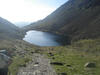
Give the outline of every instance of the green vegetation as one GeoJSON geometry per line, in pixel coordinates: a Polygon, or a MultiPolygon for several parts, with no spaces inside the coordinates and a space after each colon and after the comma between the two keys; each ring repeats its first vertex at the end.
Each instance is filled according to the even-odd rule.
{"type": "Polygon", "coordinates": [[[58,74],[59,75],[100,75],[100,39],[100,4],[99,0],[69,0],[68,2],[63,5],[51,14],[44,19],[39,21],[35,23],[30,24],[30,25],[23,28],[25,30],[23,31],[34,30],[38,30],[47,32],[51,32],[60,35],[65,36],[67,40],[67,37],[70,38],[71,42],[72,42],[71,45],[66,46],[52,47],[41,47],[40,49],[40,53],[46,54],[51,60],[51,63],[52,65],[55,69],[58,74]],[[96,67],[93,68],[87,67],[86,66],[87,63],[92,63],[90,62],[94,62],[96,66],[96,67]],[[64,74],[61,74],[62,73],[64,74]]]}
{"type": "Polygon", "coordinates": [[[18,71],[19,68],[21,67],[25,67],[28,62],[31,61],[30,57],[26,57],[14,56],[12,60],[12,64],[10,65],[8,69],[9,69],[8,74],[9,75],[16,75],[18,71]]]}
{"type": "Polygon", "coordinates": [[[11,55],[12,59],[12,62],[8,69],[9,69],[8,75],[10,74],[14,75],[18,72],[19,68],[24,67],[25,67],[28,62],[32,60],[31,59],[32,53],[37,53],[46,54],[47,56],[47,57],[51,59],[51,63],[55,62],[62,63],[62,65],[60,65],[52,64],[52,65],[55,69],[58,74],[63,73],[67,73],[69,75],[100,75],[100,63],[99,65],[100,61],[100,40],[99,38],[97,39],[90,39],[80,40],[76,42],[72,42],[71,45],[55,47],[37,47],[30,44],[24,41],[15,39],[11,40],[1,40],[0,47],[0,49],[5,49],[9,51],[11,55]],[[89,68],[85,67],[85,64],[89,62],[93,62],[96,63],[96,67],[92,68],[89,68]]]}
{"type": "MultiPolygon", "coordinates": [[[[100,63],[99,65],[100,61],[100,39],[87,39],[83,40],[80,40],[76,42],[72,42],[72,44],[67,46],[51,47],[34,47],[34,46],[22,41],[18,40],[16,42],[17,47],[16,47],[14,52],[12,52],[16,55],[13,55],[12,62],[10,66],[9,65],[9,70],[8,74],[16,75],[16,74],[18,71],[20,67],[25,67],[28,62],[31,61],[31,57],[33,52],[47,55],[47,57],[51,59],[51,63],[56,62],[60,63],[63,65],[52,64],[52,65],[55,69],[58,74],[63,73],[65,73],[69,75],[99,75],[100,73],[100,63]],[[93,62],[96,63],[96,67],[92,68],[89,68],[85,67],[85,64],[89,62],[93,62]],[[27,51],[24,55],[23,57],[20,50],[23,49],[26,51],[27,51]]],[[[13,48],[9,48],[13,50],[15,49],[13,48]]]]}
{"type": "Polygon", "coordinates": [[[7,50],[9,55],[10,56],[12,60],[10,61],[11,63],[8,68],[8,75],[16,75],[16,74],[18,71],[20,67],[25,67],[28,62],[32,60],[31,57],[31,55],[32,57],[31,52],[34,52],[34,49],[38,48],[37,47],[30,44],[22,40],[15,39],[9,40],[11,39],[7,40],[8,39],[4,40],[1,40],[0,45],[0,50],[7,50]]]}
{"type": "Polygon", "coordinates": [[[99,0],[69,0],[68,2],[63,5],[51,14],[44,19],[39,21],[35,23],[30,24],[30,25],[23,28],[25,30],[23,31],[34,30],[38,30],[48,32],[56,33],[56,34],[69,37],[72,43],[68,46],[52,47],[41,47],[41,49],[40,53],[46,54],[51,60],[51,63],[60,63],[64,64],[62,65],[53,64],[53,66],[56,70],[56,72],[60,75],[60,73],[66,73],[66,75],[100,75],[100,55],[100,4],[99,0]],[[88,68],[84,65],[89,62],[93,62],[96,63],[96,67],[94,68],[88,68]],[[82,40],[83,39],[85,40],[82,40]]]}
{"type": "Polygon", "coordinates": [[[86,40],[81,40],[77,42],[71,43],[73,44],[68,46],[52,47],[48,47],[44,48],[43,46],[42,50],[44,54],[45,53],[51,60],[51,62],[56,62],[61,63],[64,65],[60,65],[54,64],[53,66],[58,74],[63,73],[65,73],[69,75],[100,75],[100,63],[99,65],[100,61],[100,39],[92,40],[93,39],[90,39],[86,40]],[[85,67],[85,64],[89,62],[93,62],[96,63],[96,67],[94,68],[89,68],[85,67]]]}
{"type": "Polygon", "coordinates": [[[28,62],[32,60],[31,59],[32,53],[39,53],[47,55],[47,57],[51,59],[52,66],[53,66],[58,74],[63,73],[67,74],[68,75],[100,75],[100,34],[100,4],[99,0],[69,0],[69,2],[63,5],[58,9],[50,15],[43,20],[40,21],[36,23],[33,23],[29,26],[24,28],[24,32],[25,31],[33,29],[49,32],[55,33],[61,35],[70,37],[72,42],[71,45],[55,47],[37,47],[30,44],[22,40],[18,40],[21,39],[22,39],[24,33],[18,28],[4,19],[0,18],[0,50],[4,49],[8,50],[9,54],[12,58],[12,62],[9,67],[8,69],[9,69],[8,75],[16,75],[20,67],[25,67],[28,62]],[[88,67],[86,67],[86,64],[90,62],[94,62],[96,66],[92,68],[88,67]],[[2,21],[6,22],[6,24],[2,23],[2,21]],[[75,43],[75,40],[79,40],[77,41],[75,43]],[[80,40],[80,39],[84,39],[85,40],[80,40]],[[74,43],[73,41],[74,39],[74,43]]]}

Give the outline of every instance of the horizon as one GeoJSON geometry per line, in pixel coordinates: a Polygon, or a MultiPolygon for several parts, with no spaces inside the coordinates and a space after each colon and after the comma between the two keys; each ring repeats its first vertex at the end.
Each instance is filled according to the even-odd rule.
{"type": "Polygon", "coordinates": [[[0,10],[1,8],[0,16],[4,18],[13,23],[22,22],[28,22],[32,23],[30,22],[35,22],[39,20],[42,20],[43,19],[54,11],[66,2],[69,0],[61,0],[63,1],[59,0],[55,1],[53,0],[49,1],[51,0],[8,0],[10,1],[4,0],[0,0],[0,10]]]}

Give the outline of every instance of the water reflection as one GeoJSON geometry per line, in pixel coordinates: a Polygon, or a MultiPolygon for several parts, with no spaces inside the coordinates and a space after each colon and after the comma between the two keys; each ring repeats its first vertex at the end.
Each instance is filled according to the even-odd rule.
{"type": "Polygon", "coordinates": [[[22,39],[30,43],[40,46],[57,46],[62,45],[55,40],[60,38],[59,37],[59,36],[49,33],[45,32],[37,31],[31,30],[33,31],[28,31],[27,34],[26,34],[24,39],[22,39]]]}

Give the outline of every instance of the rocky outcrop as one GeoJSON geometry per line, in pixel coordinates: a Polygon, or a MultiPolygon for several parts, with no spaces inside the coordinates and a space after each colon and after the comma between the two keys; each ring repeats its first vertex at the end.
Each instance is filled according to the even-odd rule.
{"type": "Polygon", "coordinates": [[[7,51],[5,50],[0,50],[0,75],[7,75],[8,69],[8,65],[9,65],[11,61],[10,57],[6,55],[7,53],[7,51]]]}
{"type": "Polygon", "coordinates": [[[58,73],[58,75],[67,75],[67,73],[58,73]]]}
{"type": "Polygon", "coordinates": [[[55,65],[59,65],[63,66],[64,64],[65,63],[57,62],[52,62],[49,64],[55,65]]]}
{"type": "Polygon", "coordinates": [[[31,61],[28,63],[27,63],[26,67],[20,67],[19,71],[17,75],[57,75],[55,71],[50,64],[50,60],[44,57],[46,56],[43,55],[34,53],[34,55],[32,55],[32,61],[31,61]]]}
{"type": "Polygon", "coordinates": [[[89,62],[85,64],[85,67],[88,68],[95,68],[96,67],[96,63],[92,62],[89,62]]]}

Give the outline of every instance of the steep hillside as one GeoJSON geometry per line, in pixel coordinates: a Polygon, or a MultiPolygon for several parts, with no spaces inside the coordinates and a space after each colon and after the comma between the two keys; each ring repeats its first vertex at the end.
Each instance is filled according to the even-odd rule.
{"type": "Polygon", "coordinates": [[[13,24],[6,20],[0,17],[0,39],[4,39],[5,37],[5,39],[12,38],[17,38],[18,39],[22,37],[22,34],[20,29],[13,24]]]}
{"type": "MultiPolygon", "coordinates": [[[[22,42],[25,42],[19,39],[22,39],[23,35],[22,36],[23,33],[20,29],[13,24],[6,20],[0,17],[0,52],[1,50],[0,55],[0,75],[7,75],[8,70],[8,66],[11,61],[10,62],[10,57],[9,56],[15,55],[14,52],[15,52],[17,48],[14,46],[18,45],[17,46],[22,44],[22,42]],[[1,51],[5,50],[6,51],[5,55],[4,52],[1,51]],[[21,43],[17,42],[20,41],[21,43]]],[[[24,43],[23,43],[24,45],[23,46],[26,44],[24,43]]]]}
{"type": "Polygon", "coordinates": [[[71,39],[76,40],[81,39],[92,38],[96,38],[100,37],[100,0],[69,0],[68,2],[63,5],[51,14],[44,19],[38,22],[37,22],[23,28],[27,31],[28,30],[37,29],[35,30],[47,31],[62,35],[69,36],[71,39]]]}

